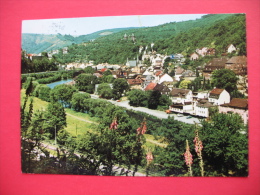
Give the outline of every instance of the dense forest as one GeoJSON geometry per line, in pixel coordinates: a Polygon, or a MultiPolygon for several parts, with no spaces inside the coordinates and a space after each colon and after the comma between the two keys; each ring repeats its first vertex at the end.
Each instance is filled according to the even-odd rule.
{"type": "Polygon", "coordinates": [[[68,49],[68,54],[63,55],[61,51],[56,57],[60,63],[79,62],[88,62],[89,60],[93,60],[95,64],[103,63],[107,62],[111,64],[124,64],[127,59],[141,59],[145,47],[147,47],[147,51],[155,50],[157,53],[164,54],[182,53],[184,56],[188,56],[198,48],[203,47],[215,48],[218,56],[225,52],[228,45],[231,44],[235,45],[239,50],[238,55],[246,55],[246,47],[245,14],[225,14],[223,15],[207,15],[197,20],[174,23],[176,22],[154,27],[137,29],[133,29],[116,33],[96,39],[94,42],[90,42],[83,44],[72,44],[68,49]],[[130,38],[124,39],[124,34],[130,35],[130,38]],[[133,34],[135,37],[134,42],[131,37],[133,34]],[[155,43],[152,47],[151,43],[155,43]],[[143,49],[139,50],[141,46],[143,49]]]}

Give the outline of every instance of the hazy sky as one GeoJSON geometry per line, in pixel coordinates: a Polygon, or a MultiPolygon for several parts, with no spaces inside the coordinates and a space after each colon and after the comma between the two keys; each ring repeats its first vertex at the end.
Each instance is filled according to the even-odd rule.
{"type": "Polygon", "coordinates": [[[99,17],[72,18],[56,19],[29,20],[24,20],[22,23],[22,33],[27,33],[50,34],[58,34],[56,33],[64,34],[68,34],[76,36],[77,35],[84,35],[92,33],[100,30],[116,28],[129,27],[146,27],[155,26],[166,23],[171,22],[176,22],[190,20],[194,20],[206,14],[179,14],[177,15],[151,15],[129,16],[121,16],[99,17]]]}

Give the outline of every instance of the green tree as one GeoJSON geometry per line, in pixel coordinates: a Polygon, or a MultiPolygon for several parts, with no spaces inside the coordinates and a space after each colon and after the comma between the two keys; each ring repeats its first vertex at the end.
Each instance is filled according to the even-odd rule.
{"type": "Polygon", "coordinates": [[[213,115],[210,122],[203,121],[200,134],[203,142],[203,157],[205,164],[205,170],[207,175],[216,176],[247,176],[248,172],[248,137],[247,130],[240,116],[236,114],[228,114],[218,113],[213,115]]]}
{"type": "Polygon", "coordinates": [[[182,80],[180,83],[179,88],[185,89],[189,89],[188,88],[191,83],[191,81],[187,80],[182,80]]]}
{"type": "Polygon", "coordinates": [[[77,90],[84,91],[91,94],[92,93],[93,93],[95,88],[95,84],[99,83],[98,82],[98,81],[97,77],[90,74],[80,74],[76,80],[76,84],[75,86],[79,89],[77,90]]]}
{"type": "Polygon", "coordinates": [[[61,103],[57,102],[52,102],[48,104],[46,111],[46,112],[44,115],[45,120],[46,118],[45,127],[48,133],[50,133],[50,138],[56,138],[59,131],[60,130],[67,126],[66,118],[66,114],[64,108],[61,103]]]}
{"type": "Polygon", "coordinates": [[[82,112],[86,111],[85,108],[86,100],[90,98],[91,98],[90,94],[86,93],[74,93],[72,96],[71,105],[74,110],[80,112],[82,112]]]}
{"type": "Polygon", "coordinates": [[[70,85],[62,84],[63,85],[58,85],[54,87],[51,91],[50,96],[51,96],[51,100],[56,101],[60,101],[63,105],[68,106],[70,106],[71,101],[72,97],[72,95],[78,91],[75,87],[70,85]]]}
{"type": "Polygon", "coordinates": [[[132,106],[146,106],[147,102],[147,97],[144,91],[136,89],[134,89],[130,91],[127,96],[129,101],[129,104],[132,106]]]}
{"type": "Polygon", "coordinates": [[[160,101],[161,95],[162,94],[158,91],[148,91],[148,101],[147,99],[148,104],[148,108],[152,109],[156,109],[158,106],[160,101]]]}
{"type": "Polygon", "coordinates": [[[84,72],[87,74],[92,74],[96,71],[90,66],[89,66],[85,68],[84,67],[84,72]]]}
{"type": "Polygon", "coordinates": [[[122,97],[123,93],[127,92],[129,90],[129,86],[126,80],[127,79],[119,78],[115,80],[114,79],[113,86],[113,93],[115,98],[118,99],[122,97]]]}
{"type": "Polygon", "coordinates": [[[38,97],[43,100],[49,102],[50,100],[50,96],[51,88],[45,85],[41,85],[38,92],[38,97]]]}
{"type": "Polygon", "coordinates": [[[113,91],[110,86],[107,87],[99,90],[99,94],[102,98],[111,99],[114,95],[113,96],[113,91]]]}
{"type": "Polygon", "coordinates": [[[212,83],[215,87],[227,90],[230,93],[234,92],[232,91],[237,91],[237,84],[238,78],[237,78],[235,73],[231,70],[227,69],[219,69],[221,70],[217,70],[213,71],[212,76],[212,83]]]}
{"type": "MultiPolygon", "coordinates": [[[[182,176],[187,172],[183,154],[185,153],[186,140],[189,140],[189,143],[193,143],[192,142],[194,134],[194,130],[192,125],[185,124],[181,122],[174,120],[170,117],[167,119],[163,119],[160,125],[154,133],[158,135],[164,139],[164,142],[168,143],[167,148],[156,147],[153,153],[155,157],[154,160],[154,164],[156,164],[155,170],[159,172],[165,176],[182,176]]],[[[193,171],[196,175],[196,171],[193,166],[193,171]]]]}

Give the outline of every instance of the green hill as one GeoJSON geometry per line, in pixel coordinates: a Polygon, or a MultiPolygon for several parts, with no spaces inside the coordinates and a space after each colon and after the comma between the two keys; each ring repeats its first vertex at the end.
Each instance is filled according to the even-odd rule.
{"type": "Polygon", "coordinates": [[[128,59],[140,58],[144,51],[143,49],[139,54],[139,47],[142,46],[143,48],[148,47],[147,51],[151,51],[151,43],[154,43],[153,49],[162,54],[182,53],[185,55],[189,55],[197,49],[195,48],[206,47],[216,48],[217,55],[221,55],[229,44],[233,44],[240,49],[239,55],[246,55],[246,47],[245,14],[212,14],[210,15],[206,15],[200,19],[181,22],[174,22],[154,27],[149,27],[138,29],[130,29],[98,38],[94,41],[83,44],[75,44],[68,47],[69,54],[64,55],[60,54],[56,56],[60,61],[60,63],[75,62],[86,62],[90,60],[94,60],[95,64],[107,62],[111,64],[123,64],[128,59]],[[134,43],[131,39],[124,40],[124,34],[130,35],[134,34],[136,39],[134,43]]]}
{"type": "Polygon", "coordinates": [[[134,28],[122,29],[115,29],[105,30],[86,35],[75,37],[68,35],[23,35],[23,49],[30,53],[31,52],[38,53],[42,51],[48,51],[55,48],[61,48],[68,45],[68,54],[63,55],[60,51],[59,55],[55,55],[56,59],[59,63],[78,62],[87,62],[92,59],[95,63],[95,64],[107,62],[111,64],[121,64],[125,63],[127,58],[129,59],[140,58],[144,51],[139,52],[139,47],[148,48],[147,51],[151,51],[151,43],[154,43],[153,49],[162,54],[183,53],[184,55],[188,55],[195,51],[196,48],[205,47],[211,47],[216,49],[218,56],[225,51],[226,47],[230,44],[232,44],[239,48],[239,55],[246,55],[246,41],[245,18],[245,14],[211,14],[203,16],[201,19],[179,22],[173,22],[153,27],[134,28]],[[135,41],[132,41],[131,35],[135,35],[135,41]],[[123,39],[125,34],[129,36],[127,39],[123,39]]]}
{"type": "Polygon", "coordinates": [[[86,42],[97,39],[97,38],[113,34],[122,31],[137,28],[135,27],[130,27],[128,28],[123,28],[109,29],[95,32],[87,35],[83,35],[75,37],[70,35],[53,34],[49,35],[45,34],[37,34],[23,33],[22,36],[22,49],[27,51],[27,53],[35,53],[37,54],[43,52],[47,52],[53,50],[59,49],[73,44],[79,44],[83,42],[86,42]]]}

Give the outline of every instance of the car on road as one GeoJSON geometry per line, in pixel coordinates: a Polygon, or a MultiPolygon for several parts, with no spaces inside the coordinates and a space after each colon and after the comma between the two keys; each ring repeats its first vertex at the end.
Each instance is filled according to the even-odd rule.
{"type": "Polygon", "coordinates": [[[182,117],[184,115],[178,114],[177,115],[178,117],[182,117]]]}
{"type": "Polygon", "coordinates": [[[192,118],[192,116],[187,116],[186,119],[188,119],[192,118]]]}
{"type": "Polygon", "coordinates": [[[164,111],[168,114],[171,114],[171,111],[170,110],[166,110],[164,111]]]}

